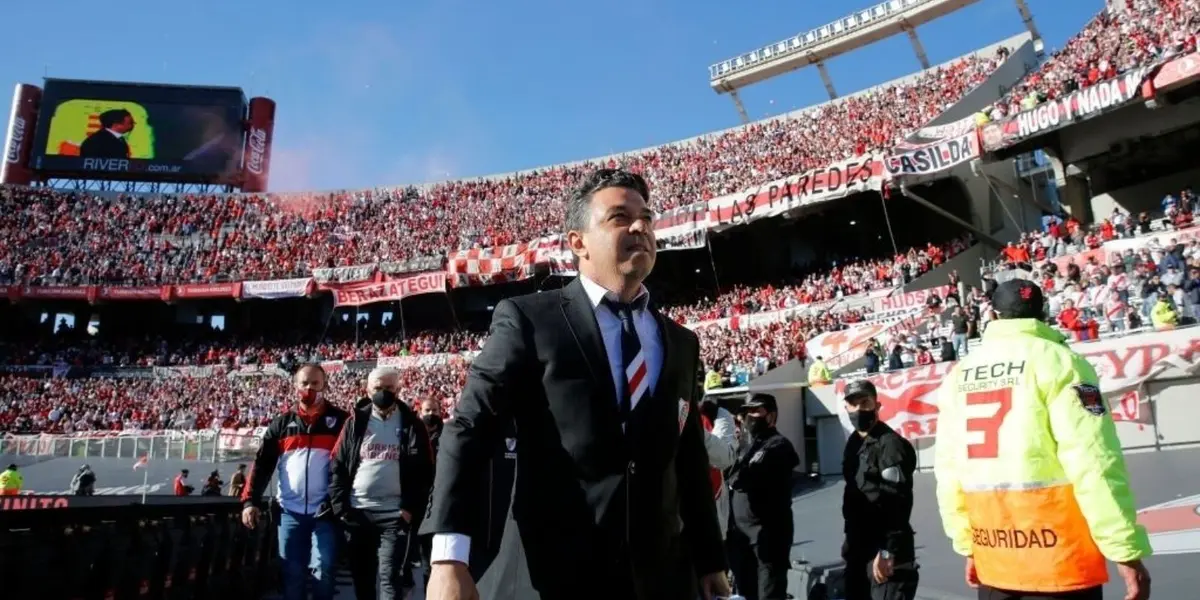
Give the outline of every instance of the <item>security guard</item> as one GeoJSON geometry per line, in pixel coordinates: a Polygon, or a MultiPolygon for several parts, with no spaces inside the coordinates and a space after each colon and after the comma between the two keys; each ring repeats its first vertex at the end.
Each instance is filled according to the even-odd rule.
{"type": "Polygon", "coordinates": [[[967,558],[965,574],[968,585],[979,588],[979,597],[993,600],[1047,598],[1101,599],[1108,574],[1105,559],[1115,562],[1128,592],[1125,598],[1143,600],[1150,596],[1150,578],[1141,560],[1152,553],[1146,531],[1138,522],[1120,442],[1093,366],[1065,345],[1065,336],[1043,322],[1044,300],[1041,288],[1029,281],[1013,280],[998,285],[991,300],[999,319],[988,325],[981,347],[955,365],[940,388],[938,429],[934,448],[938,503],[944,527],[955,551],[967,558]]]}
{"type": "Polygon", "coordinates": [[[917,590],[918,570],[915,559],[914,534],[909,521],[913,505],[913,474],[916,469],[916,453],[911,443],[878,418],[879,403],[875,386],[869,380],[856,380],[847,385],[844,394],[844,404],[855,430],[848,438],[843,455],[843,475],[845,480],[843,508],[845,538],[842,553],[847,564],[845,574],[846,600],[913,600],[917,590]]]}
{"type": "Polygon", "coordinates": [[[0,472],[0,496],[19,495],[23,485],[23,477],[16,464],[10,464],[5,471],[0,472]]]}
{"type": "Polygon", "coordinates": [[[740,411],[748,440],[730,471],[728,478],[731,502],[732,526],[728,534],[729,559],[738,593],[748,600],[784,600],[787,596],[787,579],[794,528],[791,506],[792,474],[800,460],[790,441],[775,429],[778,412],[776,399],[768,394],[750,394],[740,411]]]}

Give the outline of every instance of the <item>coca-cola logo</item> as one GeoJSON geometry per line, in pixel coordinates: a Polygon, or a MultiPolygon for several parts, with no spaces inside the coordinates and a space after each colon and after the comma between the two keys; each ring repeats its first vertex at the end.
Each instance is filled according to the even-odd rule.
{"type": "Polygon", "coordinates": [[[256,175],[262,175],[265,166],[268,136],[266,131],[260,128],[252,127],[249,136],[249,156],[247,160],[247,170],[256,175]]]}
{"type": "Polygon", "coordinates": [[[15,164],[19,163],[21,149],[24,139],[26,131],[26,121],[21,115],[15,115],[12,125],[10,141],[6,150],[6,160],[8,163],[15,164]]]}

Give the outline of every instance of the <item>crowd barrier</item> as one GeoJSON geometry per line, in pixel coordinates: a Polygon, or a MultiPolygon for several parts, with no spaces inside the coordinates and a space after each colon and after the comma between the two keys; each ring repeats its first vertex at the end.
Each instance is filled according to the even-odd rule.
{"type": "Polygon", "coordinates": [[[240,525],[241,502],[231,498],[182,498],[149,496],[143,505],[139,496],[101,496],[87,497],[20,495],[0,498],[0,596],[15,599],[75,600],[143,598],[185,599],[260,598],[275,587],[278,573],[276,519],[266,519],[253,531],[240,525]]]}

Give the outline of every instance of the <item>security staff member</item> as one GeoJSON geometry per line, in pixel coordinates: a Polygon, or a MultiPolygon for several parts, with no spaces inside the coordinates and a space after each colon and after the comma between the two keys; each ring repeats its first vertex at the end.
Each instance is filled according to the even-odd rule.
{"type": "Polygon", "coordinates": [[[23,477],[16,464],[9,464],[7,469],[0,473],[0,496],[14,496],[19,494],[23,484],[23,477]]]}
{"type": "Polygon", "coordinates": [[[914,533],[909,521],[913,505],[913,474],[916,468],[916,454],[912,445],[878,417],[878,398],[875,386],[869,380],[858,380],[848,384],[844,393],[845,407],[855,430],[847,441],[843,455],[844,497],[842,506],[845,537],[842,553],[847,565],[845,573],[846,600],[913,600],[917,589],[918,573],[915,560],[914,533]]]}
{"type": "Polygon", "coordinates": [[[749,439],[730,471],[728,478],[731,495],[732,526],[728,534],[729,558],[736,584],[737,592],[748,600],[784,600],[787,596],[787,579],[794,528],[791,506],[792,471],[801,462],[790,441],[775,429],[778,413],[776,400],[771,394],[751,394],[740,410],[745,431],[749,439]]]}
{"type": "Polygon", "coordinates": [[[1042,321],[1045,302],[1040,288],[1029,281],[1013,280],[999,284],[991,299],[999,318],[988,326],[980,348],[955,365],[940,388],[938,429],[934,447],[938,502],[943,524],[955,551],[966,557],[965,577],[969,586],[979,588],[979,599],[1101,599],[1108,574],[1105,560],[1114,561],[1127,589],[1127,600],[1143,600],[1150,597],[1150,577],[1141,560],[1152,553],[1145,528],[1137,524],[1136,506],[1115,427],[1092,364],[1066,346],[1065,336],[1042,321]]]}

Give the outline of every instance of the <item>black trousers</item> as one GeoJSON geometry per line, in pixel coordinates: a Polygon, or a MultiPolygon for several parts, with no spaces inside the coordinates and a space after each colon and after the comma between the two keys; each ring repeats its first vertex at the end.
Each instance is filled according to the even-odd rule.
{"type": "Polygon", "coordinates": [[[364,512],[356,512],[348,529],[350,535],[349,546],[350,568],[357,600],[398,600],[402,598],[405,588],[412,586],[411,569],[408,560],[411,548],[408,524],[396,515],[383,517],[364,512]]]}
{"type": "Polygon", "coordinates": [[[780,531],[769,533],[765,525],[760,532],[752,533],[753,539],[735,525],[729,529],[726,546],[737,592],[748,600],[787,600],[787,577],[790,567],[791,527],[779,527],[780,531]]]}
{"type": "Polygon", "coordinates": [[[1103,600],[1103,591],[1102,586],[1068,592],[1052,593],[1031,593],[998,589],[980,585],[978,592],[978,600],[1103,600]]]}

